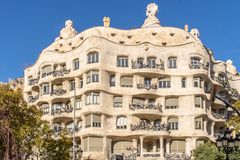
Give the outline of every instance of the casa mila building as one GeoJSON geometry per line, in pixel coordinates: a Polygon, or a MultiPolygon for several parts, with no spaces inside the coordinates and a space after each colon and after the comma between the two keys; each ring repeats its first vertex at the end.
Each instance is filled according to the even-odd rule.
{"type": "Polygon", "coordinates": [[[226,62],[215,60],[213,53],[210,49],[206,48],[199,38],[199,33],[197,29],[189,30],[186,24],[183,29],[178,28],[161,26],[159,19],[157,18],[158,6],[152,3],[147,6],[146,15],[147,17],[143,25],[139,28],[127,30],[123,30],[110,27],[110,17],[104,17],[103,26],[91,28],[79,33],[74,29],[72,21],[66,21],[65,26],[60,32],[60,34],[50,46],[43,50],[36,62],[31,66],[25,69],[24,76],[24,95],[29,104],[38,106],[43,112],[42,119],[49,121],[57,136],[65,128],[76,140],[76,145],[82,154],[76,159],[107,160],[121,159],[128,160],[158,160],[179,158],[180,159],[191,159],[191,151],[199,145],[208,141],[215,141],[216,136],[223,131],[226,119],[231,112],[227,110],[224,103],[216,98],[216,95],[226,98],[232,102],[239,100],[240,78],[230,59],[226,62]]]}

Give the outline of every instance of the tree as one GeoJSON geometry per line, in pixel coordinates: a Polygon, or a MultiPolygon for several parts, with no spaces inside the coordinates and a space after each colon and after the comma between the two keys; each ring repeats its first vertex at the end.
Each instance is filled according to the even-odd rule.
{"type": "Polygon", "coordinates": [[[1,141],[2,145],[5,149],[4,159],[25,159],[34,152],[32,148],[36,143],[37,138],[40,138],[38,133],[41,129],[42,122],[41,119],[41,112],[34,106],[28,106],[24,100],[22,95],[22,91],[19,89],[15,91],[10,88],[9,85],[0,85],[0,127],[0,131],[1,141]]]}
{"type": "Polygon", "coordinates": [[[223,153],[218,151],[218,149],[215,144],[211,143],[212,142],[208,142],[204,144],[202,144],[199,146],[194,150],[193,151],[193,155],[195,159],[196,160],[224,160],[224,155],[223,153]]]}
{"type": "Polygon", "coordinates": [[[43,140],[41,141],[41,145],[39,146],[40,150],[40,154],[42,159],[45,160],[66,160],[70,159],[70,149],[72,146],[72,140],[68,135],[68,134],[65,130],[63,131],[58,135],[55,135],[58,137],[54,138],[53,135],[52,137],[53,133],[51,130],[48,130],[48,134],[44,136],[43,135],[43,140]]]}
{"type": "MultiPolygon", "coordinates": [[[[239,133],[240,131],[240,117],[236,114],[232,115],[232,117],[227,121],[226,125],[230,127],[233,127],[235,131],[239,133]]],[[[240,110],[240,101],[238,101],[233,105],[236,109],[240,110]]]]}

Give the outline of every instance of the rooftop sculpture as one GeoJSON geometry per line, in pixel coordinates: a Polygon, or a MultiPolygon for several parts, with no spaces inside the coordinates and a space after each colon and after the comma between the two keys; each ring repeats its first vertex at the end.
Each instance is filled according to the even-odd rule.
{"type": "Polygon", "coordinates": [[[76,34],[77,36],[77,32],[73,27],[73,22],[71,20],[67,20],[66,22],[65,20],[65,27],[60,31],[60,35],[57,39],[56,37],[56,40],[63,39],[71,38],[75,36],[76,34]]]}
{"type": "Polygon", "coordinates": [[[156,16],[158,12],[158,6],[154,3],[150,3],[147,7],[146,14],[147,18],[144,23],[142,27],[143,28],[158,27],[160,27],[160,22],[158,18],[156,16]]]}

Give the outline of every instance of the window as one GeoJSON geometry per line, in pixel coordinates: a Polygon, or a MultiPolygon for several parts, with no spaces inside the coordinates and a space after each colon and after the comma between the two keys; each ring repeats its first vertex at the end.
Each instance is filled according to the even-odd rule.
{"type": "Polygon", "coordinates": [[[170,145],[170,152],[173,153],[185,153],[185,140],[171,140],[170,145]]]}
{"type": "Polygon", "coordinates": [[[190,68],[193,69],[199,69],[200,67],[200,62],[201,58],[197,57],[191,57],[191,61],[190,68]]]}
{"type": "Polygon", "coordinates": [[[79,59],[75,59],[73,62],[73,70],[75,70],[79,69],[79,59]]]}
{"type": "Polygon", "coordinates": [[[148,64],[150,68],[155,68],[156,66],[156,58],[154,57],[150,57],[152,58],[147,58],[147,64],[148,64]]]}
{"type": "Polygon", "coordinates": [[[168,68],[177,68],[177,58],[176,57],[172,57],[168,59],[168,68]]]}
{"type": "Polygon", "coordinates": [[[99,82],[99,71],[89,71],[87,74],[87,83],[95,82],[99,82]]]}
{"type": "Polygon", "coordinates": [[[151,85],[151,78],[144,78],[144,85],[149,86],[151,85]]]}
{"type": "Polygon", "coordinates": [[[76,110],[83,108],[82,107],[82,103],[81,99],[76,99],[76,103],[75,101],[76,105],[76,110]]]}
{"type": "Polygon", "coordinates": [[[61,103],[55,103],[54,102],[53,106],[52,110],[53,108],[52,114],[60,114],[63,110],[63,104],[61,103]]]}
{"type": "Polygon", "coordinates": [[[99,61],[99,53],[97,52],[92,52],[87,55],[87,60],[88,64],[93,63],[98,63],[99,61]]]}
{"type": "Polygon", "coordinates": [[[168,124],[169,130],[178,130],[178,118],[172,118],[174,117],[168,119],[168,124]]]}
{"type": "Polygon", "coordinates": [[[53,129],[54,133],[58,133],[61,132],[62,128],[61,124],[59,123],[54,123],[53,125],[53,129]]]}
{"type": "Polygon", "coordinates": [[[162,78],[164,79],[159,79],[159,88],[170,88],[171,87],[171,83],[170,78],[162,78]]]}
{"type": "Polygon", "coordinates": [[[47,104],[42,104],[41,107],[42,111],[44,115],[49,114],[49,104],[45,103],[47,104]]]}
{"type": "Polygon", "coordinates": [[[86,115],[85,120],[85,126],[86,128],[93,127],[97,127],[97,128],[101,127],[101,115],[93,114],[88,114],[90,115],[86,115]]]}
{"type": "Polygon", "coordinates": [[[50,88],[49,84],[42,84],[42,95],[45,95],[50,93],[50,88]]]}
{"type": "Polygon", "coordinates": [[[121,96],[115,96],[113,99],[113,103],[114,107],[118,107],[116,108],[121,107],[122,107],[122,105],[123,97],[121,96]]]}
{"type": "Polygon", "coordinates": [[[115,86],[116,80],[115,75],[110,75],[110,85],[111,87],[115,86]]]}
{"type": "Polygon", "coordinates": [[[122,153],[127,154],[131,154],[132,152],[132,151],[128,149],[131,148],[132,148],[132,141],[116,141],[112,143],[113,148],[112,146],[113,154],[123,155],[122,154],[122,153]]]}
{"type": "Polygon", "coordinates": [[[97,128],[101,127],[101,115],[92,114],[92,127],[97,127],[97,128]]]}
{"type": "Polygon", "coordinates": [[[182,83],[182,88],[186,88],[187,85],[186,78],[182,78],[181,85],[182,83]]]}
{"type": "Polygon", "coordinates": [[[70,88],[70,92],[71,91],[75,89],[75,81],[73,80],[69,82],[70,86],[69,90],[70,88]]]}
{"type": "Polygon", "coordinates": [[[51,75],[52,71],[52,66],[50,65],[49,65],[42,67],[42,68],[41,72],[42,70],[42,78],[46,77],[47,76],[51,75]]]}
{"type": "Polygon", "coordinates": [[[85,117],[85,128],[87,128],[91,127],[91,120],[92,122],[91,118],[91,114],[87,115],[85,117]]]}
{"type": "Polygon", "coordinates": [[[120,83],[121,87],[133,87],[133,78],[132,77],[124,76],[122,78],[121,76],[120,83]]]}
{"type": "Polygon", "coordinates": [[[135,96],[132,100],[132,104],[136,105],[140,105],[145,103],[145,99],[136,97],[135,96]]]}
{"type": "Polygon", "coordinates": [[[178,98],[167,98],[165,101],[165,108],[168,109],[177,109],[178,107],[178,98]]]}
{"type": "Polygon", "coordinates": [[[87,93],[86,100],[86,105],[99,105],[100,103],[100,93],[92,92],[88,94],[87,93]]]}
{"type": "Polygon", "coordinates": [[[123,116],[119,117],[117,117],[116,126],[117,129],[126,129],[127,127],[127,118],[123,116]]]}
{"type": "Polygon", "coordinates": [[[84,137],[83,140],[83,151],[85,152],[89,151],[90,152],[102,152],[103,150],[103,138],[101,137],[84,137]]]}
{"type": "Polygon", "coordinates": [[[138,58],[137,57],[137,62],[138,68],[143,68],[144,66],[144,58],[140,58],[142,57],[138,58]]]}
{"type": "Polygon", "coordinates": [[[119,56],[117,59],[117,67],[128,67],[128,57],[124,56],[119,56]]]}
{"type": "Polygon", "coordinates": [[[195,96],[195,107],[198,108],[203,108],[203,98],[200,96],[195,96]]]}
{"type": "Polygon", "coordinates": [[[80,85],[79,83],[80,86],[78,87],[83,88],[83,78],[80,78],[80,85]]]}
{"type": "Polygon", "coordinates": [[[195,129],[199,130],[203,130],[203,118],[201,117],[199,117],[195,119],[195,129]]]}
{"type": "Polygon", "coordinates": [[[74,124],[73,121],[71,121],[66,124],[66,128],[69,133],[73,133],[74,128],[74,124]]]}
{"type": "Polygon", "coordinates": [[[195,77],[194,80],[194,85],[193,83],[194,87],[198,87],[201,88],[201,78],[199,77],[195,77]]]}

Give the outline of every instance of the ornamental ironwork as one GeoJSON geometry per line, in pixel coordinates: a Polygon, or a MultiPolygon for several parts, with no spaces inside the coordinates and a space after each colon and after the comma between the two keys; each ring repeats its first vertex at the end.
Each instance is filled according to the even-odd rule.
{"type": "Polygon", "coordinates": [[[148,104],[129,104],[129,109],[134,111],[137,110],[146,110],[144,109],[149,110],[160,110],[158,111],[162,112],[162,105],[158,103],[159,104],[154,104],[150,103],[148,104]]]}
{"type": "Polygon", "coordinates": [[[137,84],[137,88],[140,89],[147,89],[148,90],[153,89],[157,89],[157,83],[153,84],[137,84]]]}
{"type": "Polygon", "coordinates": [[[29,80],[29,84],[30,86],[38,84],[39,78],[33,78],[35,79],[31,79],[29,80]]]}
{"type": "Polygon", "coordinates": [[[201,63],[195,64],[191,64],[190,62],[189,67],[191,69],[203,69],[208,70],[209,68],[209,63],[205,64],[207,65],[201,63]]]}
{"type": "Polygon", "coordinates": [[[190,160],[191,158],[192,157],[184,153],[171,153],[169,154],[165,154],[165,159],[168,160],[190,160]]]}
{"type": "Polygon", "coordinates": [[[32,103],[39,99],[39,95],[35,95],[37,96],[29,96],[29,103],[32,103]]]}
{"type": "Polygon", "coordinates": [[[56,70],[52,72],[52,76],[54,77],[58,77],[63,76],[66,74],[69,74],[70,73],[70,69],[66,70],[68,69],[62,69],[60,70],[56,70]]]}
{"type": "Polygon", "coordinates": [[[216,119],[226,119],[226,118],[225,114],[215,113],[217,112],[212,112],[212,116],[216,119]]]}
{"type": "Polygon", "coordinates": [[[132,123],[130,127],[131,129],[131,131],[144,130],[160,131],[169,131],[169,128],[167,124],[165,123],[155,123],[154,125],[154,122],[149,122],[145,120],[142,120],[138,123],[133,125],[132,123]]]}
{"type": "Polygon", "coordinates": [[[50,95],[53,96],[53,95],[60,96],[66,93],[67,91],[68,90],[60,89],[56,89],[52,91],[50,95]]]}
{"type": "Polygon", "coordinates": [[[160,58],[159,62],[160,60],[160,63],[144,63],[144,62],[140,60],[134,61],[132,59],[132,69],[145,69],[143,68],[152,69],[157,69],[164,70],[164,60],[163,62],[160,58]]]}

